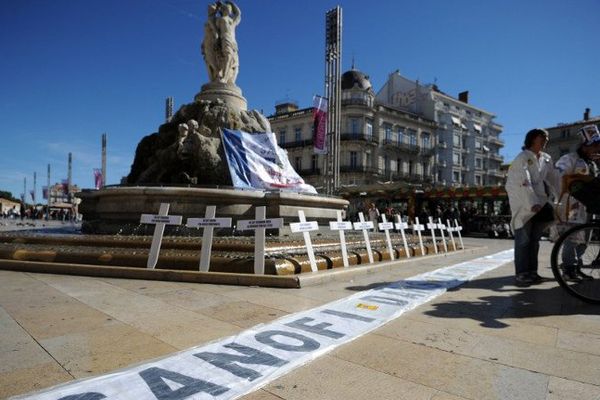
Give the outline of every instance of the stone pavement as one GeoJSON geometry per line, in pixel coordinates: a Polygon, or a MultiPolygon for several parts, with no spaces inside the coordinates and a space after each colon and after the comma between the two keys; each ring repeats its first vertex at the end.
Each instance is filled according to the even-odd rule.
{"type": "MultiPolygon", "coordinates": [[[[446,293],[379,328],[283,376],[244,398],[249,400],[294,399],[566,399],[600,399],[600,307],[586,305],[570,298],[552,281],[529,288],[517,288],[512,285],[512,265],[507,264],[446,293]]],[[[258,324],[268,322],[285,315],[314,307],[378,285],[509,248],[513,242],[501,240],[467,239],[466,245],[487,246],[485,250],[399,263],[395,270],[339,279],[322,285],[293,289],[281,289],[65,276],[0,271],[0,398],[42,389],[60,383],[101,374],[234,334],[258,324]]],[[[548,260],[551,244],[544,242],[540,260],[548,260]]],[[[551,277],[551,271],[545,267],[540,273],[551,277]]]]}

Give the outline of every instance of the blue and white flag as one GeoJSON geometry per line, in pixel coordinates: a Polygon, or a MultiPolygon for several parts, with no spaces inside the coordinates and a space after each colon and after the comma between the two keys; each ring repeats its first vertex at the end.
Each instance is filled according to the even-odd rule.
{"type": "Polygon", "coordinates": [[[274,133],[270,132],[258,133],[252,133],[223,129],[222,140],[233,184],[237,188],[275,189],[317,194],[315,188],[307,184],[303,180],[293,168],[288,160],[287,153],[277,145],[274,133]]]}

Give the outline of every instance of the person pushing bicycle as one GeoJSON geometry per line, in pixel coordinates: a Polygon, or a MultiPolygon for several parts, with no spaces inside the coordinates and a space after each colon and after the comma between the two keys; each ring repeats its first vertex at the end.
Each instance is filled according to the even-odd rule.
{"type": "MultiPolygon", "coordinates": [[[[561,194],[556,210],[558,218],[556,229],[560,235],[575,225],[589,222],[592,216],[581,201],[573,197],[571,183],[577,180],[591,182],[589,179],[599,176],[599,169],[596,161],[600,160],[600,132],[596,125],[588,125],[580,129],[578,133],[581,137],[581,142],[576,151],[564,155],[556,162],[555,166],[560,177],[561,187],[561,194]]],[[[594,279],[592,277],[582,272],[578,266],[579,261],[586,248],[586,240],[573,236],[564,242],[561,257],[561,266],[562,276],[566,281],[577,282],[594,279]]]]}

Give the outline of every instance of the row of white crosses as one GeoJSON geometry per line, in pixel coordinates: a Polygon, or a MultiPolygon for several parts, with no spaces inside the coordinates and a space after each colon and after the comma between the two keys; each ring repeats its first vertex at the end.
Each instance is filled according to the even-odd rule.
{"type": "MultiPolygon", "coordinates": [[[[265,237],[266,229],[275,229],[283,227],[283,218],[266,219],[266,207],[256,207],[254,220],[239,220],[236,227],[237,231],[255,230],[254,274],[264,274],[265,248],[266,244],[265,237]]],[[[203,228],[202,244],[199,271],[205,272],[209,270],[214,228],[228,228],[232,226],[232,218],[215,218],[216,206],[206,206],[205,218],[188,218],[186,226],[190,228],[203,228]]],[[[161,203],[158,215],[148,214],[142,214],[140,222],[147,224],[154,224],[155,228],[146,268],[152,269],[156,267],[166,225],[181,225],[183,216],[168,215],[170,205],[166,203],[161,203]]],[[[330,229],[339,231],[340,243],[344,268],[349,266],[347,250],[344,231],[353,229],[362,231],[370,264],[375,262],[368,234],[368,230],[375,228],[372,221],[366,221],[362,212],[359,213],[359,222],[352,223],[347,221],[343,221],[341,211],[337,211],[337,221],[330,221],[330,229]]],[[[313,272],[317,271],[317,264],[309,232],[319,230],[318,221],[306,221],[304,211],[298,211],[299,222],[290,224],[291,233],[303,233],[310,265],[313,272]]],[[[385,233],[386,241],[391,260],[394,260],[394,252],[389,231],[395,228],[400,231],[406,257],[411,257],[405,232],[410,227],[398,216],[395,224],[387,221],[384,214],[381,222],[377,227],[385,233]]],[[[431,234],[436,255],[438,250],[435,234],[436,229],[440,230],[445,253],[448,251],[444,235],[444,229],[449,233],[454,250],[456,246],[452,232],[457,232],[460,239],[461,248],[464,248],[461,233],[462,228],[455,219],[455,227],[451,227],[450,220],[444,226],[439,218],[437,225],[430,216],[427,226],[431,234]]],[[[419,219],[415,217],[415,223],[411,227],[412,231],[417,232],[422,256],[425,252],[421,232],[425,230],[424,225],[419,224],[419,219]]]]}

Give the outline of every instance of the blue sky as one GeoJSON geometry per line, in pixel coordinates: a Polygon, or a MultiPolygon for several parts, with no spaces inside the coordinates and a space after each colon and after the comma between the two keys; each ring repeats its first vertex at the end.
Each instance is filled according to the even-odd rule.
{"type": "MultiPolygon", "coordinates": [[[[471,103],[496,114],[498,122],[504,125],[505,155],[507,162],[518,153],[524,133],[531,128],[581,119],[584,109],[590,106],[593,115],[600,115],[600,3],[596,0],[557,1],[473,0],[404,2],[395,0],[367,1],[361,0],[335,1],[239,0],[243,20],[237,31],[241,67],[237,82],[251,107],[271,115],[276,101],[293,98],[302,107],[310,106],[312,95],[323,93],[324,55],[324,13],[339,3],[343,9],[343,70],[349,69],[354,56],[356,67],[369,75],[374,87],[379,90],[389,74],[398,68],[403,75],[427,83],[435,81],[450,96],[469,89],[471,103]]],[[[72,151],[74,160],[73,182],[83,187],[93,187],[92,168],[100,166],[100,137],[105,131],[108,136],[108,184],[115,184],[128,173],[137,143],[144,136],[156,131],[164,119],[164,100],[173,95],[176,109],[191,101],[208,77],[199,51],[208,0],[23,0],[4,3],[0,10],[0,188],[16,195],[22,192],[24,176],[30,191],[35,170],[38,175],[38,199],[46,180],[46,164],[51,163],[53,183],[67,177],[67,154],[72,151]]]]}

